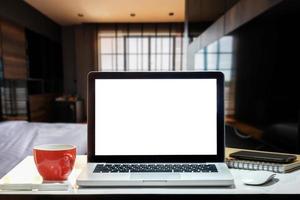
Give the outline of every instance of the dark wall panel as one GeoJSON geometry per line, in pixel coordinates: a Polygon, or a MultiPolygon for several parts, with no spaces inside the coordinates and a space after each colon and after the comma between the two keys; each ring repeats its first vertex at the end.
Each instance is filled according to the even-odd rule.
{"type": "Polygon", "coordinates": [[[236,84],[236,118],[242,121],[261,127],[280,122],[297,122],[299,110],[299,76],[298,78],[299,58],[300,30],[296,28],[300,14],[296,11],[299,7],[299,3],[282,6],[254,20],[233,33],[237,46],[235,50],[236,54],[236,84]]]}
{"type": "Polygon", "coordinates": [[[61,40],[61,29],[59,25],[54,22],[29,5],[22,0],[0,0],[0,18],[2,18],[13,22],[19,25],[41,34],[55,41],[60,42],[61,40]]]}
{"type": "Polygon", "coordinates": [[[66,27],[62,27],[62,48],[63,56],[64,76],[64,92],[67,94],[77,95],[76,82],[76,72],[75,51],[75,30],[74,26],[70,26],[66,27]]]}
{"type": "Polygon", "coordinates": [[[60,44],[49,39],[45,37],[40,34],[33,32],[27,29],[26,32],[26,37],[28,45],[27,48],[28,59],[29,69],[28,77],[30,81],[28,90],[29,94],[48,93],[62,93],[63,87],[63,77],[62,54],[62,50],[60,44]]]}

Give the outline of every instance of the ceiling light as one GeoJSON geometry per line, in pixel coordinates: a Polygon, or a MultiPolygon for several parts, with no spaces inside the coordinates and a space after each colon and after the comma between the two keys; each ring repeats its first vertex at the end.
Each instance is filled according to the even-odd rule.
{"type": "Polygon", "coordinates": [[[173,12],[169,12],[169,16],[174,16],[174,13],[173,12]]]}
{"type": "Polygon", "coordinates": [[[131,18],[132,17],[135,17],[137,15],[134,13],[130,13],[131,18]]]}
{"type": "Polygon", "coordinates": [[[79,16],[77,17],[83,17],[85,16],[81,13],[76,14],[79,16]]]}

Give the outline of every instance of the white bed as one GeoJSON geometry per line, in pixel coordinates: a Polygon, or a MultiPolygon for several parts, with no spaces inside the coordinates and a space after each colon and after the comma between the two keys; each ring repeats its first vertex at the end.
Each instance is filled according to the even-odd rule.
{"type": "Polygon", "coordinates": [[[31,155],[33,146],[42,144],[61,143],[68,144],[72,144],[77,146],[77,154],[86,154],[87,150],[87,124],[75,124],[53,123],[35,123],[24,121],[8,121],[6,122],[0,122],[0,178],[3,176],[18,163],[22,160],[28,155],[31,155]]]}

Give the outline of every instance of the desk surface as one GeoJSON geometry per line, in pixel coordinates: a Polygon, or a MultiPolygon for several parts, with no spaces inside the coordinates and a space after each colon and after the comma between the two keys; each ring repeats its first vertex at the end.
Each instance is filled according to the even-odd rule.
{"type": "MultiPolygon", "coordinates": [[[[227,188],[204,187],[190,188],[99,188],[95,189],[85,188],[78,188],[76,184],[76,177],[78,176],[86,162],[86,156],[79,155],[76,160],[74,169],[69,178],[70,186],[68,191],[0,191],[0,195],[7,194],[36,194],[59,195],[73,195],[82,194],[107,195],[140,194],[156,194],[163,195],[192,194],[228,194],[232,195],[233,194],[300,194],[299,185],[300,187],[300,170],[285,174],[277,174],[275,180],[264,186],[246,186],[241,181],[241,177],[248,173],[252,173],[251,171],[247,170],[230,169],[235,179],[235,186],[227,188]]],[[[42,180],[36,169],[33,158],[32,156],[28,156],[12,170],[0,180],[0,183],[16,183],[20,178],[24,178],[28,180],[42,180]]]]}

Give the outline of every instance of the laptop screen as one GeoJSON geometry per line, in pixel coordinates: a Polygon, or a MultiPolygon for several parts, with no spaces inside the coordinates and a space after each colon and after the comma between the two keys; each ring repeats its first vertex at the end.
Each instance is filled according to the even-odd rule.
{"type": "Polygon", "coordinates": [[[105,156],[132,155],[217,155],[217,79],[95,79],[95,155],[105,156]]]}

